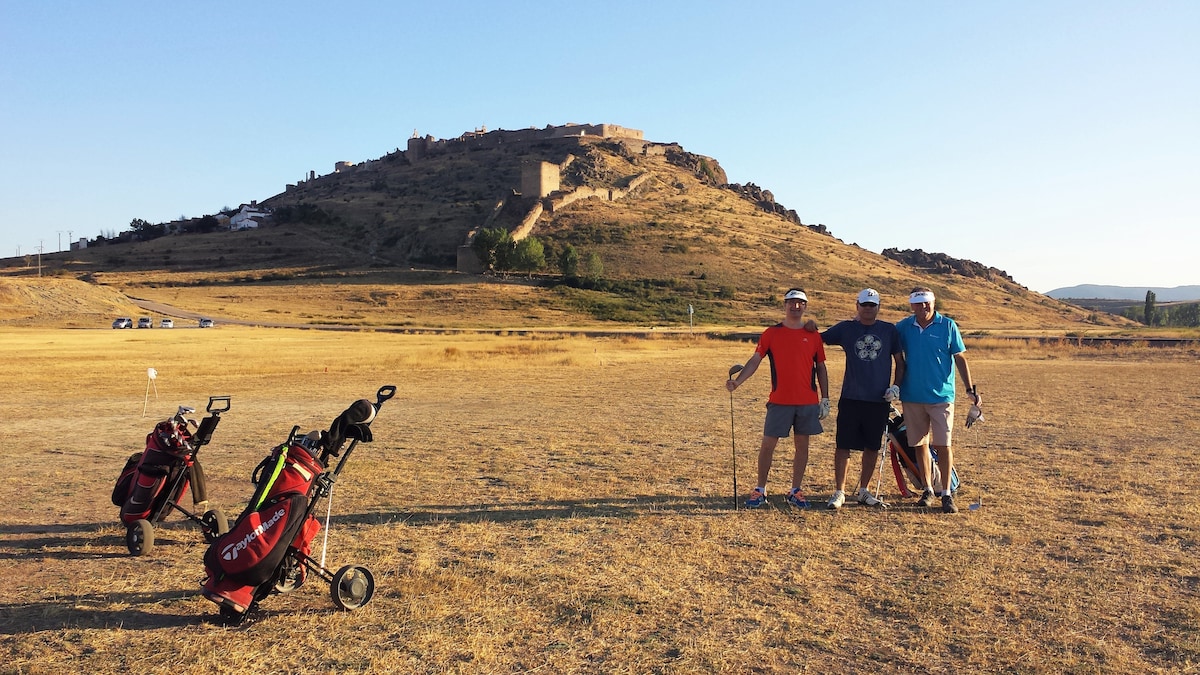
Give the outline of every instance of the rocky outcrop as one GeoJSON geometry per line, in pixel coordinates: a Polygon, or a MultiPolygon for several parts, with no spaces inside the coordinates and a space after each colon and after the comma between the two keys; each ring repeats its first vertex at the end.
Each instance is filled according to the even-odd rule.
{"type": "Polygon", "coordinates": [[[966,277],[986,279],[991,281],[1004,280],[1016,283],[1005,271],[970,260],[953,258],[943,253],[927,253],[920,249],[912,249],[900,250],[893,247],[882,251],[883,256],[914,268],[937,274],[955,274],[966,277]]]}
{"type": "Polygon", "coordinates": [[[754,203],[762,211],[777,215],[789,221],[818,233],[831,236],[825,225],[805,225],[801,220],[796,211],[776,202],[772,193],[752,183],[742,184],[725,184],[720,186],[733,192],[754,203]]]}

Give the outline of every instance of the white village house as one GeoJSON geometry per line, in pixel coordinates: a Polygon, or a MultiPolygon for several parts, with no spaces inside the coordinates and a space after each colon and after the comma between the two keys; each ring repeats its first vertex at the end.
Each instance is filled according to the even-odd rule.
{"type": "Polygon", "coordinates": [[[270,212],[260,209],[257,205],[255,201],[250,204],[242,204],[238,213],[229,218],[229,226],[231,230],[241,230],[257,228],[263,221],[269,217],[270,212]]]}

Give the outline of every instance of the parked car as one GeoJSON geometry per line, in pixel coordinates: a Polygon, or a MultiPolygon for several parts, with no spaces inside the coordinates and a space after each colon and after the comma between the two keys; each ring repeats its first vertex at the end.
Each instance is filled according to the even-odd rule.
{"type": "Polygon", "coordinates": [[[112,329],[116,329],[133,328],[133,322],[131,318],[127,317],[121,317],[114,320],[112,324],[112,329]]]}
{"type": "Polygon", "coordinates": [[[214,327],[214,323],[212,319],[204,318],[199,320],[199,328],[209,328],[214,327]]]}
{"type": "Polygon", "coordinates": [[[160,328],[174,328],[173,320],[169,318],[163,318],[160,323],[160,328]]]}
{"type": "Polygon", "coordinates": [[[151,317],[142,317],[138,319],[137,328],[153,328],[153,323],[151,317]]]}

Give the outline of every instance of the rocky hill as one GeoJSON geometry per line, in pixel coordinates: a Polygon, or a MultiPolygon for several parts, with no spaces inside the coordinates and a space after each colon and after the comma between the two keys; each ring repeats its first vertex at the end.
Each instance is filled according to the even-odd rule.
{"type": "MultiPolygon", "coordinates": [[[[805,225],[796,209],[776,203],[770,191],[753,184],[731,185],[716,159],[688,152],[677,144],[645,141],[637,131],[616,127],[616,134],[564,134],[561,126],[542,130],[474,132],[449,140],[411,138],[406,148],[360,164],[340,163],[336,172],[308,179],[258,203],[274,216],[254,230],[171,235],[147,241],[107,245],[43,257],[49,269],[96,281],[123,271],[122,281],[148,287],[197,283],[198,275],[219,275],[224,283],[283,283],[290,279],[334,279],[351,270],[373,269],[394,274],[415,268],[450,275],[473,274],[479,265],[467,244],[483,228],[499,228],[542,242],[549,263],[543,273],[519,282],[537,287],[537,304],[570,306],[574,314],[598,321],[653,322],[686,326],[690,319],[712,324],[759,324],[776,318],[783,288],[804,286],[813,300],[810,311],[820,320],[833,321],[852,311],[854,292],[867,285],[884,293],[886,317],[907,314],[906,295],[913,285],[928,285],[939,294],[939,307],[971,328],[1033,328],[1123,324],[1122,320],[1030,292],[1010,277],[981,263],[944,259],[922,252],[923,260],[877,254],[840,241],[823,226],[805,225]],[[553,262],[569,245],[601,266],[591,283],[563,283],[553,262]]],[[[7,274],[20,273],[18,261],[8,260],[7,274]]],[[[511,279],[487,277],[489,284],[516,283],[511,279]]]]}

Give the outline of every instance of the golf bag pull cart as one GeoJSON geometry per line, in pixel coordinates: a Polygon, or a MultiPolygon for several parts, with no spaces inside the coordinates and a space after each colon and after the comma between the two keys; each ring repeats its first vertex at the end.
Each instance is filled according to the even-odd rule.
{"type": "Polygon", "coordinates": [[[208,415],[198,424],[186,416],[195,412],[194,407],[180,406],[176,414],[167,420],[158,423],[146,437],[145,450],[130,456],[118,478],[112,494],[112,504],[121,507],[120,520],[127,527],[126,544],[130,553],[136,556],[148,554],[154,547],[154,525],[162,523],[173,509],[200,526],[206,541],[210,542],[228,530],[228,519],[220,509],[207,509],[206,483],[202,467],[197,456],[200,448],[209,443],[222,414],[231,408],[230,396],[212,396],[207,405],[208,415]],[[179,505],[183,495],[191,487],[193,509],[204,513],[199,516],[179,505]]]}
{"type": "Polygon", "coordinates": [[[204,556],[206,577],[201,593],[217,605],[225,623],[240,623],[257,604],[272,593],[286,593],[301,587],[309,571],[328,582],[333,603],[342,610],[353,610],[368,604],[374,592],[374,575],[363,565],[345,565],[334,574],[324,567],[324,557],[319,561],[310,556],[312,542],[321,526],[313,514],[320,500],[331,495],[332,487],[358,443],[373,441],[370,426],[382,404],[394,396],[396,388],[390,385],[379,388],[375,403],[363,398],[353,403],[333,421],[328,431],[314,431],[301,435],[295,425],[284,444],[278,446],[255,468],[252,479],[256,489],[246,508],[228,532],[211,543],[204,556]],[[334,457],[339,458],[332,471],[328,467],[334,457]]]}

